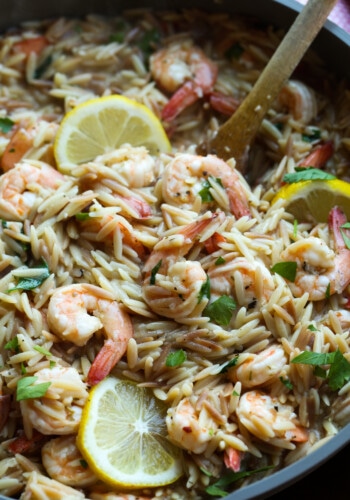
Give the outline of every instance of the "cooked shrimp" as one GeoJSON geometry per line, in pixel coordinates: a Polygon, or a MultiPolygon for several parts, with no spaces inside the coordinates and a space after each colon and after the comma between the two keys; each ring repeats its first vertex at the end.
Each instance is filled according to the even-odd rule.
{"type": "Polygon", "coordinates": [[[231,469],[235,472],[239,472],[241,467],[241,460],[242,452],[231,447],[230,447],[224,451],[224,462],[227,468],[231,469]]]}
{"type": "Polygon", "coordinates": [[[274,283],[270,272],[265,265],[257,260],[253,262],[249,262],[246,258],[227,255],[224,263],[213,265],[209,268],[207,272],[210,282],[211,297],[214,299],[224,295],[234,295],[236,301],[241,305],[247,307],[251,307],[258,303],[267,302],[274,289],[274,283]]]}
{"type": "Polygon", "coordinates": [[[278,98],[281,105],[285,106],[288,108],[294,119],[298,120],[306,124],[310,122],[317,114],[317,100],[314,92],[310,87],[298,80],[289,80],[284,86],[281,91],[278,98]]]}
{"type": "Polygon", "coordinates": [[[168,122],[172,120],[185,109],[204,96],[209,94],[212,90],[216,82],[218,70],[216,65],[204,53],[199,47],[194,46],[184,43],[174,43],[167,48],[163,48],[150,57],[150,67],[152,76],[163,89],[170,93],[174,93],[162,111],[162,119],[168,122]]]}
{"type": "MultiPolygon", "coordinates": [[[[24,158],[29,151],[33,148],[36,136],[39,128],[44,122],[44,131],[45,130],[43,139],[48,143],[52,143],[58,127],[58,125],[53,122],[49,123],[42,120],[33,125],[25,125],[14,128],[9,142],[6,147],[4,152],[1,157],[1,169],[6,172],[11,169],[24,158]]],[[[52,148],[49,148],[44,155],[40,159],[49,163],[53,160],[52,148]]]]}
{"type": "Polygon", "coordinates": [[[31,210],[34,206],[37,199],[43,199],[55,190],[63,182],[64,178],[59,172],[45,163],[37,161],[31,161],[27,160],[18,164],[0,177],[0,217],[6,220],[23,221],[29,217],[31,210]]]}
{"type": "Polygon", "coordinates": [[[281,404],[279,400],[260,391],[253,390],[243,394],[240,398],[236,411],[238,417],[241,423],[245,427],[255,436],[264,441],[270,441],[274,444],[283,448],[288,448],[290,442],[306,442],[308,438],[307,430],[299,424],[291,406],[281,404]]]}
{"type": "Polygon", "coordinates": [[[318,146],[310,153],[304,158],[298,164],[303,167],[310,167],[319,168],[323,167],[333,154],[334,150],[334,146],[333,141],[328,141],[318,146]]]}
{"type": "Polygon", "coordinates": [[[234,382],[241,381],[243,388],[251,388],[268,384],[276,380],[287,363],[287,359],[284,351],[281,345],[277,344],[273,344],[257,354],[253,353],[243,353],[238,356],[238,364],[228,370],[227,374],[228,378],[234,382]]]}
{"type": "Polygon", "coordinates": [[[21,405],[24,405],[23,414],[27,415],[29,421],[33,428],[45,435],[49,435],[53,434],[62,435],[71,434],[76,432],[80,423],[82,409],[88,397],[88,391],[78,372],[75,368],[71,367],[54,366],[52,369],[48,368],[42,369],[35,373],[36,379],[33,385],[49,382],[51,383],[43,397],[30,399],[21,401],[21,405]]]}
{"type": "Polygon", "coordinates": [[[218,427],[217,423],[209,414],[205,409],[197,410],[188,397],[186,397],[174,408],[170,408],[167,414],[166,421],[169,438],[176,444],[182,448],[197,454],[203,453],[213,437],[214,432],[218,427]]]}
{"type": "Polygon", "coordinates": [[[76,434],[52,439],[43,446],[41,454],[43,464],[48,474],[51,478],[69,486],[80,488],[92,485],[97,482],[97,478],[85,462],[79,450],[76,445],[76,434]]]}
{"type": "Polygon", "coordinates": [[[89,372],[87,381],[90,385],[94,385],[106,377],[125,353],[129,341],[133,336],[133,325],[129,315],[113,297],[110,293],[97,286],[86,284],[74,284],[58,288],[51,297],[48,308],[48,323],[53,332],[58,335],[61,339],[72,342],[79,346],[84,346],[93,335],[100,331],[105,337],[105,342],[92,364],[89,372]]]}
{"type": "Polygon", "coordinates": [[[180,320],[187,317],[201,314],[207,303],[206,299],[199,300],[202,285],[207,282],[207,275],[198,261],[185,260],[184,257],[190,250],[203,233],[209,237],[215,232],[223,221],[224,214],[220,212],[204,217],[180,229],[178,233],[165,237],[158,242],[144,265],[143,293],[144,299],[152,310],[159,315],[180,320]]]}
{"type": "Polygon", "coordinates": [[[288,246],[281,254],[282,262],[297,262],[297,270],[294,282],[288,281],[290,287],[294,296],[299,297],[305,293],[309,293],[309,300],[314,301],[323,300],[328,296],[337,293],[342,293],[350,282],[350,251],[346,246],[341,231],[341,227],[346,221],[346,215],[337,207],[333,207],[329,216],[329,226],[334,238],[335,251],[332,250],[325,242],[318,238],[311,236],[297,241],[288,246]]]}
{"type": "Polygon", "coordinates": [[[214,202],[215,191],[213,187],[217,182],[222,185],[227,195],[229,210],[234,214],[237,219],[243,216],[250,216],[250,212],[248,200],[237,172],[225,162],[214,155],[202,156],[187,154],[179,154],[167,164],[163,175],[162,194],[165,201],[170,204],[175,205],[181,205],[184,209],[194,210],[196,206],[205,208],[207,205],[202,201],[200,193],[209,181],[210,187],[210,193],[214,202]]]}

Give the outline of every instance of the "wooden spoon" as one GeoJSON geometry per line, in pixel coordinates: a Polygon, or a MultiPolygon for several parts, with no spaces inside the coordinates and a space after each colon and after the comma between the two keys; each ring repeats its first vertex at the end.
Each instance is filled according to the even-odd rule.
{"type": "Polygon", "coordinates": [[[244,171],[244,166],[250,146],[258,131],[264,116],[275,100],[284,84],[289,78],[325,22],[337,0],[309,0],[297,17],[250,92],[240,105],[236,111],[219,129],[216,136],[211,141],[208,151],[215,154],[224,159],[235,158],[239,169],[244,171]]]}

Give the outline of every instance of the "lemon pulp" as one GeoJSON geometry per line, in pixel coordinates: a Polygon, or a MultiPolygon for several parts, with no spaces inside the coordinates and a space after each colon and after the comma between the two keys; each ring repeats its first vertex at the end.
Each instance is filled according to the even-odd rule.
{"type": "Polygon", "coordinates": [[[152,111],[145,106],[131,99],[118,95],[111,95],[92,99],[73,108],[63,119],[59,127],[54,144],[54,155],[59,170],[64,173],[69,173],[76,165],[91,161],[98,156],[114,150],[125,144],[129,144],[134,147],[143,146],[147,148],[150,154],[155,155],[161,152],[168,152],[171,148],[169,141],[160,121],[152,111]]]}
{"type": "Polygon", "coordinates": [[[161,401],[157,401],[150,389],[139,387],[133,382],[123,381],[113,377],[108,377],[94,387],[84,408],[78,435],[77,444],[83,456],[91,468],[100,479],[108,484],[125,488],[137,488],[161,486],[172,483],[182,475],[181,451],[170,443],[166,437],[167,432],[165,422],[166,408],[161,401]]]}

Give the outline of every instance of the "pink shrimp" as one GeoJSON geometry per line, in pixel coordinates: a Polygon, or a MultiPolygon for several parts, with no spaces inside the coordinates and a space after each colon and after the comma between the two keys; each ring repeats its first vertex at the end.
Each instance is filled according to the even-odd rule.
{"type": "Polygon", "coordinates": [[[144,299],[152,310],[158,314],[170,318],[175,318],[179,321],[183,318],[201,314],[207,303],[206,299],[199,300],[201,287],[207,280],[206,273],[198,261],[187,260],[184,258],[197,241],[205,234],[208,238],[215,233],[224,218],[223,212],[207,215],[180,229],[178,233],[166,236],[158,242],[144,265],[143,293],[144,299]]]}
{"type": "Polygon", "coordinates": [[[94,385],[106,377],[125,353],[129,341],[133,336],[133,326],[130,316],[114,298],[110,293],[97,286],[86,284],[75,284],[58,288],[53,294],[49,303],[47,319],[50,329],[62,339],[70,341],[79,346],[83,346],[97,332],[101,331],[105,337],[105,342],[92,364],[89,371],[87,380],[90,385],[94,385]]]}
{"type": "Polygon", "coordinates": [[[224,462],[227,468],[231,469],[235,472],[239,472],[241,467],[241,458],[242,452],[231,447],[230,447],[224,451],[224,462]]]}
{"type": "Polygon", "coordinates": [[[334,150],[334,146],[333,141],[328,141],[318,146],[305,158],[299,162],[299,165],[303,167],[310,167],[319,168],[323,167],[333,154],[334,150]]]}
{"type": "Polygon", "coordinates": [[[189,154],[179,154],[167,164],[163,176],[162,193],[164,200],[168,203],[176,206],[179,205],[186,209],[195,210],[196,206],[207,206],[202,200],[200,193],[208,182],[209,184],[209,192],[214,193],[216,188],[218,189],[221,184],[227,194],[228,200],[229,210],[238,218],[251,215],[248,199],[240,179],[238,173],[225,162],[214,155],[201,156],[189,154]]]}
{"type": "Polygon", "coordinates": [[[333,207],[329,215],[329,226],[334,238],[335,252],[322,240],[312,236],[298,240],[287,247],[281,254],[282,261],[287,262],[296,262],[297,268],[295,280],[288,282],[294,296],[299,297],[305,293],[309,293],[309,300],[314,301],[323,300],[328,296],[337,293],[342,293],[350,282],[350,251],[346,246],[341,231],[341,227],[347,220],[345,215],[339,207],[333,207]]]}
{"type": "Polygon", "coordinates": [[[152,76],[162,88],[171,93],[175,92],[162,110],[162,119],[168,122],[172,121],[178,114],[201,98],[207,95],[212,91],[217,78],[218,68],[204,53],[200,48],[186,44],[175,43],[167,47],[162,49],[154,54],[150,60],[150,65],[152,76]]]}

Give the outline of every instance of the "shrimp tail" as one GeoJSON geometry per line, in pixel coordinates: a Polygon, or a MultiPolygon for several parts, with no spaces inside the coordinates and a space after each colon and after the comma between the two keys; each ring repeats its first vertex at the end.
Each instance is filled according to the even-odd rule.
{"type": "Polygon", "coordinates": [[[331,230],[333,234],[336,248],[338,252],[341,250],[346,248],[343,236],[342,237],[341,227],[346,223],[347,219],[345,214],[339,207],[335,206],[331,210],[328,217],[328,223],[331,230]]]}
{"type": "Polygon", "coordinates": [[[315,148],[305,159],[300,161],[300,166],[305,167],[310,167],[319,168],[323,167],[333,154],[334,150],[334,146],[333,141],[328,141],[323,144],[315,148]]]}
{"type": "Polygon", "coordinates": [[[93,386],[100,382],[109,375],[109,374],[114,367],[121,358],[124,353],[116,349],[116,341],[111,339],[107,339],[99,352],[95,358],[89,370],[87,378],[87,383],[91,386],[93,386]]]}
{"type": "Polygon", "coordinates": [[[176,91],[162,110],[161,117],[163,121],[170,122],[184,110],[198,100],[200,96],[201,89],[197,87],[193,81],[188,81],[176,91]]]}
{"type": "Polygon", "coordinates": [[[241,467],[241,452],[231,447],[226,450],[225,449],[224,458],[224,462],[226,467],[234,471],[235,472],[239,472],[241,467]]]}

